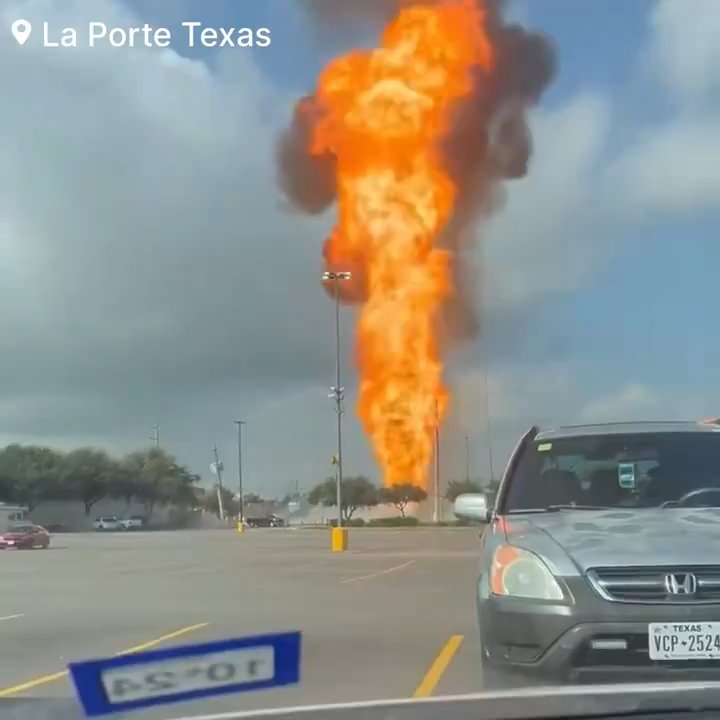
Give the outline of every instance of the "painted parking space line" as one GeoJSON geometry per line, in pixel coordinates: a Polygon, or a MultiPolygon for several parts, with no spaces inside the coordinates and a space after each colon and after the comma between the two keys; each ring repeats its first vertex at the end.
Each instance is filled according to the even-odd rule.
{"type": "Polygon", "coordinates": [[[0,616],[0,622],[19,618],[24,617],[25,617],[25,613],[16,613],[18,614],[13,614],[4,616],[0,616]]]}
{"type": "Polygon", "coordinates": [[[464,635],[452,635],[442,648],[436,657],[420,683],[413,693],[413,697],[418,698],[423,698],[430,697],[436,688],[462,643],[464,638],[464,635]]]}
{"type": "Polygon", "coordinates": [[[348,578],[339,582],[342,584],[347,584],[366,580],[399,571],[415,563],[417,559],[412,559],[404,563],[370,574],[348,578]]]}
{"type": "MultiPolygon", "coordinates": [[[[201,623],[184,627],[130,648],[115,653],[116,657],[146,650],[161,644],[167,641],[201,629],[207,627],[209,623],[201,623]]],[[[65,670],[54,673],[40,676],[10,687],[4,688],[0,688],[0,698],[10,697],[34,688],[40,686],[48,684],[68,676],[68,671],[65,670]]]]}

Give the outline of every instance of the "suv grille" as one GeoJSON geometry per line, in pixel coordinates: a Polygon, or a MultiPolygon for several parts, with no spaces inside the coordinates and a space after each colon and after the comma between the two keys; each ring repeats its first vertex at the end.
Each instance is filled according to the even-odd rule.
{"type": "Polygon", "coordinates": [[[672,603],[720,602],[720,565],[688,566],[600,568],[594,568],[588,571],[588,577],[599,594],[609,600],[627,602],[672,603]],[[679,593],[668,592],[666,577],[674,575],[677,580],[676,585],[681,585],[679,593]],[[687,593],[683,591],[684,578],[688,575],[694,576],[695,582],[687,587],[695,587],[694,592],[687,593]]]}

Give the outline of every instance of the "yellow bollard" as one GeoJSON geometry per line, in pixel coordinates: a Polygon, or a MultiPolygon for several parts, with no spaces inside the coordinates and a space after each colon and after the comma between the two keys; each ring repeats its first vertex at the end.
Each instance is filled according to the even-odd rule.
{"type": "Polygon", "coordinates": [[[343,552],[347,550],[348,546],[348,532],[346,528],[342,527],[333,527],[331,531],[331,548],[332,552],[343,552]]]}
{"type": "Polygon", "coordinates": [[[236,528],[238,533],[243,533],[245,530],[245,526],[243,522],[238,520],[236,528]]]}

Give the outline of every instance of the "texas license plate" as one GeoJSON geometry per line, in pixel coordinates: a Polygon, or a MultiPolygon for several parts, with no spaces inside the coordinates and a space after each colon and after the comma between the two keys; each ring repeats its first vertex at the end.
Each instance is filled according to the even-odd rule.
{"type": "Polygon", "coordinates": [[[14,545],[14,541],[10,540],[11,541],[7,541],[8,546],[10,546],[14,545]]]}
{"type": "Polygon", "coordinates": [[[704,622],[700,623],[650,623],[648,627],[648,634],[649,656],[651,660],[670,661],[704,659],[720,659],[720,622],[704,622]]]}

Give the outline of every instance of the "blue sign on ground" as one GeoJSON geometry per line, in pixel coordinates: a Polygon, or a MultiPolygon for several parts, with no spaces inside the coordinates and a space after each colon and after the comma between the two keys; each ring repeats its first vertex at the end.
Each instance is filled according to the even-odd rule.
{"type": "Polygon", "coordinates": [[[301,632],[289,632],[175,647],[70,664],[69,670],[86,715],[96,716],[216,695],[264,689],[299,683],[300,674],[301,632]]]}

